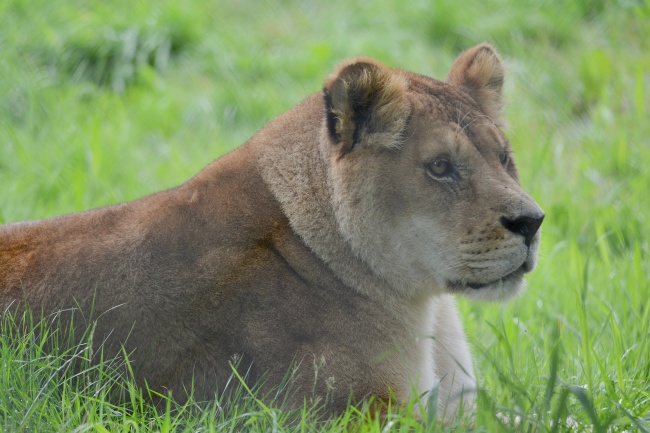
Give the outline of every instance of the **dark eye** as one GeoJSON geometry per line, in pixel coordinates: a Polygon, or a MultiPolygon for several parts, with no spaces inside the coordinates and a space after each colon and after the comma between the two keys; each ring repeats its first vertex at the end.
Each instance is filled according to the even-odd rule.
{"type": "Polygon", "coordinates": [[[501,151],[503,152],[500,152],[498,156],[499,156],[500,163],[505,167],[508,163],[510,158],[509,152],[505,151],[501,151]]]}
{"type": "Polygon", "coordinates": [[[451,177],[455,173],[455,169],[449,160],[445,158],[438,158],[426,164],[426,170],[429,175],[433,177],[438,178],[451,177]]]}

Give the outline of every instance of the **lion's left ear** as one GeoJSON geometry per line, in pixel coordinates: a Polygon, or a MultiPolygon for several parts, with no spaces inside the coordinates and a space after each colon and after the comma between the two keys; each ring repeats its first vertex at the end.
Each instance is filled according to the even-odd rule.
{"type": "Polygon", "coordinates": [[[504,78],[504,71],[502,63],[493,47],[485,42],[464,52],[456,59],[447,78],[447,82],[461,87],[476,101],[484,113],[500,126],[503,122],[502,115],[503,100],[502,93],[504,78]]]}
{"type": "Polygon", "coordinates": [[[401,136],[410,112],[410,107],[407,101],[406,94],[408,83],[406,77],[371,59],[360,58],[341,64],[337,69],[325,82],[323,90],[324,96],[327,126],[330,138],[334,144],[342,144],[341,156],[358,147],[369,146],[382,146],[395,147],[401,144],[401,136]]]}

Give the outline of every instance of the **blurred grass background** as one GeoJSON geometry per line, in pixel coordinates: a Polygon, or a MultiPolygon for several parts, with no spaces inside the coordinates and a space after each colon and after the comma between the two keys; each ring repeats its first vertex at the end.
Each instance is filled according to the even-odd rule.
{"type": "MultiPolygon", "coordinates": [[[[443,79],[458,52],[484,40],[498,48],[508,68],[506,85],[508,129],[524,186],[546,211],[540,266],[528,279],[530,288],[517,300],[501,305],[461,302],[483,392],[479,402],[478,431],[514,430],[563,431],[574,423],[585,431],[648,430],[650,403],[650,121],[650,4],[642,0],[556,2],[548,0],[384,1],[268,1],[77,0],[5,0],[0,3],[0,223],[41,218],[133,199],[183,182],[215,158],[242,143],[269,120],[320,88],[324,79],[342,59],[365,54],[390,65],[443,79]],[[503,427],[494,416],[497,411],[511,415],[503,427]],[[516,415],[525,421],[514,426],[516,415]]],[[[33,416],[0,385],[0,409],[8,429],[7,410],[33,416]]],[[[55,398],[43,402],[43,412],[58,410],[55,398]]]]}

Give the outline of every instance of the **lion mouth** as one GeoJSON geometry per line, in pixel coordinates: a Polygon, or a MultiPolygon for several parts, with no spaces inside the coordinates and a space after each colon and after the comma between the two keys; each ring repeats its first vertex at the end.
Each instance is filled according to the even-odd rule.
{"type": "Polygon", "coordinates": [[[482,282],[469,282],[449,281],[447,284],[450,289],[455,290],[461,290],[465,289],[480,290],[490,286],[499,286],[517,279],[521,279],[524,273],[528,272],[528,267],[524,262],[518,269],[498,279],[484,283],[482,282]]]}

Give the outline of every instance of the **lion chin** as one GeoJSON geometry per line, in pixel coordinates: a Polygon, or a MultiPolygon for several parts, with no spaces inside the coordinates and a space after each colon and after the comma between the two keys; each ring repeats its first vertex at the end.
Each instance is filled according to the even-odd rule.
{"type": "Polygon", "coordinates": [[[509,299],[515,297],[524,288],[525,283],[522,270],[517,270],[497,280],[486,282],[477,283],[471,282],[447,282],[446,286],[450,292],[460,294],[472,299],[494,301],[499,301],[509,299]]]}
{"type": "Polygon", "coordinates": [[[215,161],[182,185],[135,201],[56,218],[0,226],[0,310],[18,315],[27,308],[45,315],[58,312],[64,326],[94,326],[93,349],[107,358],[127,353],[137,383],[182,402],[190,397],[207,400],[227,391],[235,368],[252,384],[261,384],[260,395],[272,395],[291,369],[294,391],[287,397],[291,402],[320,401],[331,411],[343,411],[349,402],[372,397],[376,404],[404,404],[438,386],[438,415],[452,419],[463,406],[471,409],[476,386],[470,349],[452,295],[491,300],[510,298],[522,289],[524,274],[534,269],[544,213],[520,185],[509,141],[503,132],[502,93],[504,70],[494,48],[483,43],[459,55],[444,81],[386,66],[366,57],[343,62],[324,82],[323,88],[268,124],[242,146],[215,161]]]}
{"type": "Polygon", "coordinates": [[[446,281],[445,286],[450,293],[462,295],[475,300],[496,301],[502,301],[510,299],[516,296],[525,288],[526,284],[524,276],[535,268],[536,262],[536,253],[539,242],[539,233],[537,233],[532,247],[534,252],[529,253],[522,264],[514,270],[498,278],[485,281],[446,281]]]}

